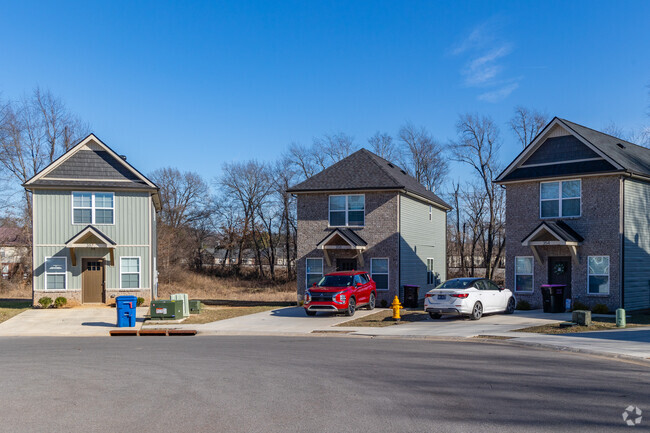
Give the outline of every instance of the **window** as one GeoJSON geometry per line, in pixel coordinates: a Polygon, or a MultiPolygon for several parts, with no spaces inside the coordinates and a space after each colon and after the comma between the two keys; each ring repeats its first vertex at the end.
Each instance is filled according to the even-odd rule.
{"type": "Polygon", "coordinates": [[[533,288],[534,266],[533,257],[515,257],[515,292],[532,292],[533,288]]]}
{"type": "Polygon", "coordinates": [[[389,272],[389,264],[387,258],[371,258],[371,278],[375,281],[377,290],[388,290],[389,272]]]}
{"type": "Polygon", "coordinates": [[[571,181],[551,182],[544,182],[540,184],[540,214],[542,218],[573,217],[580,216],[581,212],[581,180],[569,180],[571,181]]]}
{"type": "Polygon", "coordinates": [[[365,195],[334,195],[329,197],[329,225],[333,227],[340,226],[365,226],[365,195]]]}
{"type": "Polygon", "coordinates": [[[120,257],[120,273],[121,289],[140,289],[140,257],[120,257]]]}
{"type": "Polygon", "coordinates": [[[596,295],[603,294],[609,294],[609,268],[610,264],[609,260],[609,256],[588,256],[588,294],[596,295]]]}
{"type": "Polygon", "coordinates": [[[432,221],[432,211],[433,209],[431,205],[429,205],[429,221],[432,221]]]}
{"type": "Polygon", "coordinates": [[[319,282],[323,276],[323,259],[319,258],[306,258],[306,280],[307,288],[311,287],[315,283],[319,282]]]}
{"type": "Polygon", "coordinates": [[[46,290],[65,290],[67,287],[66,281],[67,265],[67,261],[66,257],[47,257],[45,260],[45,286],[46,290]]]}
{"type": "Polygon", "coordinates": [[[354,285],[363,284],[364,282],[361,277],[360,275],[355,275],[354,278],[354,285]]]}
{"type": "Polygon", "coordinates": [[[428,258],[426,259],[427,269],[427,285],[436,284],[436,278],[434,270],[434,259],[432,258],[428,258]]]}
{"type": "Polygon", "coordinates": [[[73,219],[73,224],[114,224],[114,193],[96,192],[97,193],[87,192],[72,192],[73,219]]]}

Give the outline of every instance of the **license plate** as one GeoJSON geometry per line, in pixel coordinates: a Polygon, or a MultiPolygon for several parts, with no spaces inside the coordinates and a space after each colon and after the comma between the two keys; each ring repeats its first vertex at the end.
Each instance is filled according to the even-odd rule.
{"type": "Polygon", "coordinates": [[[437,299],[442,300],[446,299],[446,295],[439,295],[438,294],[437,299]]]}

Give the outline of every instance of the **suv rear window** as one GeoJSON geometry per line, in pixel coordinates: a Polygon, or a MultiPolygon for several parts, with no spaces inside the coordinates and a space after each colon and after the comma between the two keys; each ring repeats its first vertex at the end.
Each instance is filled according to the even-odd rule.
{"type": "Polygon", "coordinates": [[[317,285],[321,287],[344,287],[352,285],[353,280],[352,276],[338,275],[330,275],[322,278],[317,285]]]}
{"type": "Polygon", "coordinates": [[[468,279],[451,279],[453,280],[448,280],[444,283],[438,286],[437,288],[445,289],[463,289],[468,287],[472,285],[476,280],[468,279]]]}

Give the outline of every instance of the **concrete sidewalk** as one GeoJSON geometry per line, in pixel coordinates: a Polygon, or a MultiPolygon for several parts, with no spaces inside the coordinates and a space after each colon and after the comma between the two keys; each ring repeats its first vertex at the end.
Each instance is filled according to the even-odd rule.
{"type": "MultiPolygon", "coordinates": [[[[115,308],[105,307],[86,307],[84,308],[58,309],[38,309],[28,310],[0,324],[0,336],[51,336],[55,337],[62,336],[108,336],[110,330],[116,329],[117,312],[115,308]]],[[[136,309],[136,328],[123,328],[124,329],[140,329],[144,320],[144,314],[148,313],[148,308],[141,307],[136,309]]]]}

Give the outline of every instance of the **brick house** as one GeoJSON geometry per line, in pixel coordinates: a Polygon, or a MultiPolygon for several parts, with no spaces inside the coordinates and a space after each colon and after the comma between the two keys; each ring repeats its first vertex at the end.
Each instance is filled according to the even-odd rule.
{"type": "Polygon", "coordinates": [[[318,281],[324,274],[338,270],[366,270],[378,285],[378,301],[390,301],[404,284],[420,285],[420,298],[438,282],[446,280],[446,219],[450,206],[399,167],[365,149],[362,149],[288,190],[297,197],[297,276],[298,299],[302,300],[306,287],[318,281]]]}
{"type": "Polygon", "coordinates": [[[621,307],[631,310],[650,308],[650,169],[650,150],[626,141],[556,117],[537,136],[498,177],[495,182],[506,187],[506,286],[514,289],[517,299],[529,301],[534,308],[541,308],[542,300],[539,287],[543,284],[562,284],[567,286],[566,299],[588,305],[605,304],[612,310],[621,307]]]}

